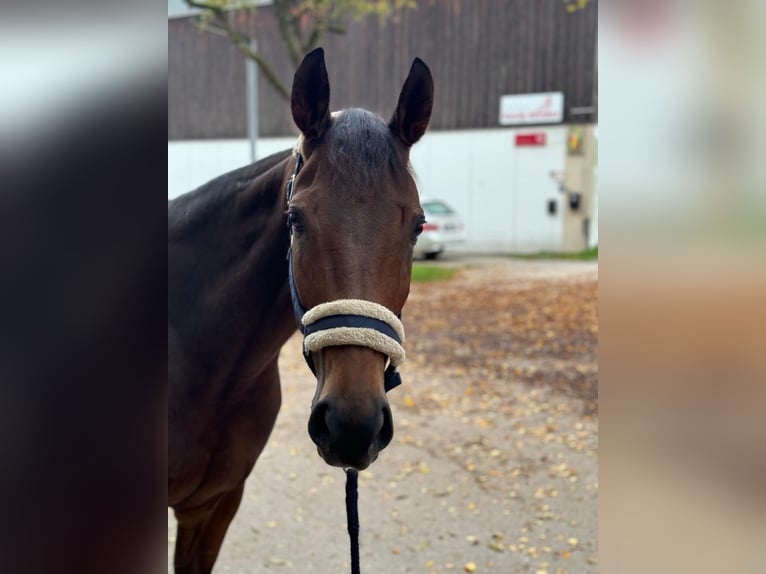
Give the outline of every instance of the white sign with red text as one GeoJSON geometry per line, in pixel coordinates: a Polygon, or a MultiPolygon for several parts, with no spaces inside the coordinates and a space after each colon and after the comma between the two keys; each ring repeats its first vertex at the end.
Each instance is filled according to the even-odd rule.
{"type": "Polygon", "coordinates": [[[549,92],[547,93],[539,93],[515,95],[505,95],[500,97],[500,106],[499,121],[500,125],[515,125],[561,123],[564,118],[564,96],[562,92],[549,92]]]}

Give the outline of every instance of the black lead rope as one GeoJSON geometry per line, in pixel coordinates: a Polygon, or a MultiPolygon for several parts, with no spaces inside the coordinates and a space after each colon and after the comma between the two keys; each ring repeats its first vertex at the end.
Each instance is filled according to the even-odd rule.
{"type": "Polygon", "coordinates": [[[350,541],[351,569],[351,574],[360,574],[359,539],[358,495],[358,471],[352,468],[346,469],[346,501],[347,525],[350,541]]]}

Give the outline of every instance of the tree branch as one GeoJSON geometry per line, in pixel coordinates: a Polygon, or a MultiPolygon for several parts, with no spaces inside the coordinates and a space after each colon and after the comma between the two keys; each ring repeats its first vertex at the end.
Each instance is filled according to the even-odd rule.
{"type": "Polygon", "coordinates": [[[205,10],[209,10],[215,12],[222,12],[223,8],[219,5],[214,4],[210,4],[196,0],[184,0],[188,6],[205,10]]]}
{"type": "Polygon", "coordinates": [[[304,55],[301,51],[299,44],[300,40],[300,28],[295,24],[300,22],[301,15],[293,16],[290,9],[289,2],[282,0],[275,0],[274,5],[281,37],[282,37],[290,59],[296,68],[300,63],[304,55]]]}
{"type": "Polygon", "coordinates": [[[304,44],[302,42],[302,49],[304,53],[307,53],[319,45],[324,35],[326,28],[326,21],[324,17],[319,15],[316,15],[313,29],[304,44]]]}
{"type": "MultiPolygon", "coordinates": [[[[295,68],[298,67],[304,55],[321,44],[327,33],[342,34],[346,33],[349,16],[359,17],[377,13],[381,19],[390,16],[391,12],[401,7],[415,7],[416,0],[380,0],[373,2],[366,0],[273,0],[278,28],[289,58],[295,68]],[[309,23],[309,29],[304,32],[303,27],[304,21],[309,23]]],[[[203,21],[199,27],[215,34],[228,36],[239,52],[255,61],[267,80],[283,99],[290,102],[290,92],[259,52],[251,49],[251,36],[241,31],[231,22],[232,8],[248,7],[249,3],[232,0],[184,0],[188,6],[203,10],[203,21]]],[[[588,0],[564,0],[568,2],[588,2],[588,0]]]]}
{"type": "Polygon", "coordinates": [[[326,31],[330,33],[341,35],[345,34],[347,31],[346,25],[336,24],[327,24],[326,31]]]}
{"type": "Polygon", "coordinates": [[[226,22],[224,28],[239,51],[244,55],[255,61],[267,80],[275,89],[283,99],[289,102],[291,98],[290,92],[279,78],[271,67],[258,52],[252,50],[250,46],[251,42],[251,36],[244,34],[232,27],[226,22]]]}
{"type": "Polygon", "coordinates": [[[185,0],[188,6],[199,8],[210,11],[215,19],[216,24],[214,28],[219,35],[222,32],[228,36],[240,53],[256,62],[260,71],[261,71],[266,79],[283,99],[290,102],[290,92],[271,67],[257,51],[252,50],[250,46],[252,37],[238,30],[230,24],[225,11],[220,5],[213,5],[197,0],[185,0]]]}

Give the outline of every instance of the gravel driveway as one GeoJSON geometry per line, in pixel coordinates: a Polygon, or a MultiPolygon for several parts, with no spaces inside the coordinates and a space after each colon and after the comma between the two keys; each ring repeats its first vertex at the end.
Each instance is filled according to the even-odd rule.
{"type": "MultiPolygon", "coordinates": [[[[401,368],[404,384],[390,393],[395,429],[394,439],[375,464],[360,475],[361,563],[364,574],[476,572],[551,574],[597,573],[597,263],[537,261],[485,258],[467,263],[456,258],[443,264],[463,265],[451,280],[414,285],[404,314],[409,361],[401,368]]],[[[272,438],[247,483],[242,505],[229,530],[214,572],[348,573],[348,542],[345,525],[343,471],[324,465],[305,430],[315,384],[300,355],[300,338],[293,336],[280,357],[284,402],[272,438]]],[[[176,524],[168,511],[168,569],[170,573],[176,524]]]]}

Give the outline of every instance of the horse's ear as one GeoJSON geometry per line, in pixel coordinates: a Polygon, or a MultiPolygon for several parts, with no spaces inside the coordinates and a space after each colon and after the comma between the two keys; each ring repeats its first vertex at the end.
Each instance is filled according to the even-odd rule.
{"type": "Polygon", "coordinates": [[[398,104],[390,123],[389,127],[402,142],[408,148],[418,141],[425,132],[429,122],[432,110],[434,90],[433,81],[429,68],[420,58],[415,58],[398,100],[398,104]]]}
{"type": "Polygon", "coordinates": [[[291,106],[294,122],[307,140],[319,139],[330,124],[330,114],[329,110],[330,88],[325,64],[323,48],[317,48],[305,56],[294,77],[291,100],[291,106]]]}

